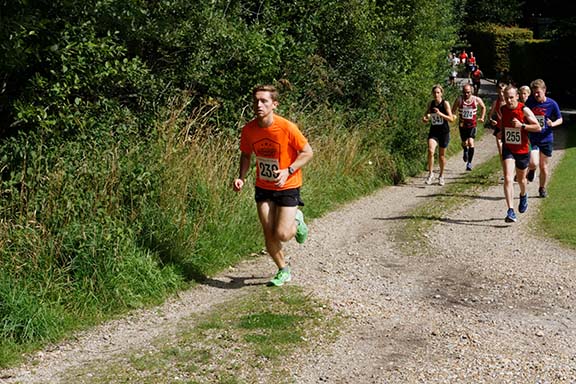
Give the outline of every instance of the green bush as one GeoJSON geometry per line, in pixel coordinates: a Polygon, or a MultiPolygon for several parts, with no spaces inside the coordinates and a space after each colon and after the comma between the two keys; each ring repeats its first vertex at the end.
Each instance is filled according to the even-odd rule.
{"type": "Polygon", "coordinates": [[[0,36],[13,38],[0,42],[0,55],[12,57],[0,64],[1,77],[8,78],[3,117],[8,120],[0,147],[0,207],[1,317],[5,352],[56,339],[68,331],[128,309],[154,303],[191,281],[202,281],[264,247],[249,178],[246,190],[238,195],[231,190],[230,181],[238,174],[238,129],[251,117],[250,90],[257,83],[276,83],[283,93],[279,113],[298,123],[316,151],[315,159],[305,169],[304,199],[307,217],[313,218],[387,183],[397,183],[423,169],[427,129],[420,120],[433,84],[444,81],[447,73],[446,54],[455,41],[459,21],[450,11],[457,8],[455,0],[366,2],[340,1],[251,2],[162,0],[153,2],[83,1],[26,2],[0,4],[0,36]]]}
{"type": "Polygon", "coordinates": [[[499,76],[502,72],[511,70],[510,57],[510,48],[515,40],[526,39],[532,39],[532,31],[524,28],[513,27],[509,27],[493,24],[474,24],[466,28],[466,34],[469,41],[486,77],[495,78],[499,76]]]}

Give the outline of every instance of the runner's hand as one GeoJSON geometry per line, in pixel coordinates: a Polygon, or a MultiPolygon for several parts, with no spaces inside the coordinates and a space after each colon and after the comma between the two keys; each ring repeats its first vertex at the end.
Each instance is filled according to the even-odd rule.
{"type": "Polygon", "coordinates": [[[233,181],[233,187],[234,191],[238,192],[243,189],[244,184],[244,180],[240,178],[238,178],[233,181]]]}
{"type": "Polygon", "coordinates": [[[275,186],[279,187],[282,187],[286,182],[289,176],[289,172],[288,169],[281,169],[274,171],[275,175],[276,173],[275,186]]]}

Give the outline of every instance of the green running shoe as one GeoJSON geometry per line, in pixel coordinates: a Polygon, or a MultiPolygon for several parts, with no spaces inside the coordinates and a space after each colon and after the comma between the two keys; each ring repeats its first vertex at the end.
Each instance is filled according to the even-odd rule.
{"type": "Polygon", "coordinates": [[[273,278],[267,285],[270,286],[281,286],[285,284],[287,282],[291,281],[291,273],[289,267],[285,267],[284,269],[279,269],[275,276],[273,278]]]}
{"type": "Polygon", "coordinates": [[[308,234],[308,228],[304,220],[303,214],[301,210],[299,208],[296,213],[296,217],[297,229],[295,237],[297,242],[300,244],[304,243],[307,238],[308,234]]]}

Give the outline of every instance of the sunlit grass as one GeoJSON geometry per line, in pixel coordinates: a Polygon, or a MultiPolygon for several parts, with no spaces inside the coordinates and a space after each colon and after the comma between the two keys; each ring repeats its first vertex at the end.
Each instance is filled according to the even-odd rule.
{"type": "Polygon", "coordinates": [[[542,201],[539,217],[538,233],[542,231],[551,237],[573,248],[576,248],[576,227],[574,219],[576,215],[576,200],[574,197],[574,191],[576,191],[576,177],[574,177],[574,169],[576,169],[576,134],[574,131],[576,125],[570,124],[569,126],[562,128],[568,131],[568,138],[564,156],[552,173],[548,188],[549,197],[542,201]]]}
{"type": "Polygon", "coordinates": [[[342,320],[322,304],[296,286],[286,286],[279,289],[266,289],[253,291],[242,299],[226,303],[211,312],[182,321],[176,334],[170,336],[164,335],[155,340],[149,348],[130,352],[128,357],[123,356],[122,361],[100,362],[69,373],[63,383],[72,383],[79,377],[84,377],[83,383],[125,383],[136,377],[139,383],[152,383],[159,384],[179,381],[191,383],[242,383],[269,382],[288,383],[293,382],[284,366],[284,361],[294,354],[303,353],[314,344],[334,340],[342,320]],[[85,376],[90,371],[90,377],[85,376]]]}

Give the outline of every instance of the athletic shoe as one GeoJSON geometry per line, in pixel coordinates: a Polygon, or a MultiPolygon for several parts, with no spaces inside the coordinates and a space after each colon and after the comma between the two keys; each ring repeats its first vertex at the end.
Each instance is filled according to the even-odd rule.
{"type": "Polygon", "coordinates": [[[533,182],[535,175],[535,170],[529,170],[527,174],[527,179],[529,182],[533,182]]]}
{"type": "Polygon", "coordinates": [[[429,185],[433,183],[433,175],[434,177],[433,173],[430,173],[426,179],[425,182],[425,184],[429,185]]]}
{"type": "Polygon", "coordinates": [[[518,209],[520,213],[524,213],[527,210],[528,206],[528,199],[527,192],[524,196],[520,195],[520,200],[519,204],[518,209]]]}
{"type": "Polygon", "coordinates": [[[517,218],[513,209],[511,208],[509,208],[507,212],[507,215],[505,219],[505,222],[509,223],[518,221],[517,220],[517,218]]]}
{"type": "Polygon", "coordinates": [[[547,196],[547,192],[546,188],[542,187],[540,187],[539,190],[539,196],[542,198],[546,198],[547,196]]]}
{"type": "Polygon", "coordinates": [[[444,186],[445,184],[445,182],[444,177],[439,177],[438,180],[438,182],[440,186],[444,186]]]}
{"type": "Polygon", "coordinates": [[[284,269],[279,269],[275,276],[269,281],[267,285],[270,286],[281,286],[285,284],[287,282],[291,281],[291,275],[289,267],[285,267],[284,269]]]}
{"type": "Polygon", "coordinates": [[[472,171],[472,165],[469,161],[466,165],[466,171],[472,171]]]}
{"type": "Polygon", "coordinates": [[[296,241],[301,244],[304,243],[308,235],[308,228],[304,220],[303,214],[301,210],[299,208],[296,212],[296,217],[297,229],[295,237],[296,241]]]}

